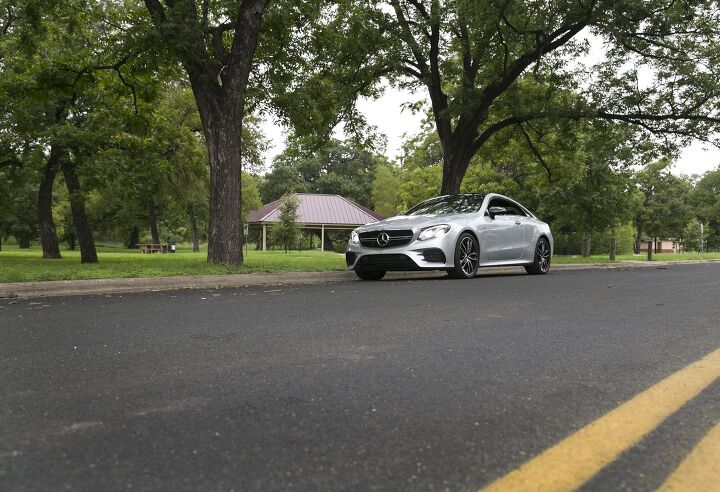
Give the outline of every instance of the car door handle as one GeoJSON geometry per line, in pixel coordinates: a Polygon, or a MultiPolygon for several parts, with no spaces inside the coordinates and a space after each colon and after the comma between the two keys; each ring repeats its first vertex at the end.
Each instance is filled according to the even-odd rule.
{"type": "Polygon", "coordinates": [[[516,226],[517,225],[520,225],[522,223],[519,221],[515,221],[516,226]]]}

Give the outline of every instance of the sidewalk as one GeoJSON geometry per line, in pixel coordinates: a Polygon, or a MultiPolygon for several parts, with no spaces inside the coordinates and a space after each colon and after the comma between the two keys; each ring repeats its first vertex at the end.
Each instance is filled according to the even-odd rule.
{"type": "MultiPolygon", "coordinates": [[[[11,283],[0,283],[0,298],[21,298],[67,296],[162,291],[191,289],[239,288],[243,287],[325,283],[349,281],[358,279],[352,271],[338,272],[259,274],[248,274],[200,276],[130,278],[54,281],[11,283]]],[[[552,271],[599,269],[617,269],[666,267],[671,264],[678,264],[682,262],[643,262],[625,261],[612,264],[606,263],[580,264],[560,264],[552,265],[552,271]]],[[[391,272],[384,279],[392,280],[443,277],[446,273],[433,271],[391,272]]],[[[523,267],[491,267],[480,269],[478,275],[515,274],[525,273],[523,267]]],[[[681,263],[699,263],[697,261],[681,263]]]]}

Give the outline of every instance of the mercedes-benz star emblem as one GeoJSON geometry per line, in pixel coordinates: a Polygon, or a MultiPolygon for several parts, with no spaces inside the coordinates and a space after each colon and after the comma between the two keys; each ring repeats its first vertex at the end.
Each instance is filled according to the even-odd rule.
{"type": "Polygon", "coordinates": [[[382,247],[387,245],[389,243],[390,239],[389,235],[385,232],[381,232],[377,237],[377,241],[378,245],[382,247]]]}

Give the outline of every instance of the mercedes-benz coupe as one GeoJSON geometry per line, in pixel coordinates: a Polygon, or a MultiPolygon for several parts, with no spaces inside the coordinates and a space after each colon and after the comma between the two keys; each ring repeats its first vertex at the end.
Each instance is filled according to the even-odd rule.
{"type": "Polygon", "coordinates": [[[346,254],[347,266],[363,280],[379,280],[389,271],[426,270],[445,270],[453,278],[473,278],[479,267],[523,265],[529,274],[545,274],[549,271],[553,248],[553,239],[549,226],[537,218],[526,208],[516,201],[498,194],[459,194],[436,197],[420,203],[401,215],[365,225],[352,231],[346,254]]]}

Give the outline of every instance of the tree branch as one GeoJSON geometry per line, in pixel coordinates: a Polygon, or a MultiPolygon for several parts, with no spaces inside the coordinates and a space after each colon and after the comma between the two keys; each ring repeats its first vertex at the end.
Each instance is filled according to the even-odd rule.
{"type": "Polygon", "coordinates": [[[536,62],[544,55],[564,45],[569,41],[587,25],[587,18],[582,21],[562,26],[536,44],[534,49],[521,55],[512,63],[508,67],[503,77],[485,87],[480,94],[480,103],[474,113],[461,115],[458,121],[455,138],[459,141],[469,138],[470,134],[475,132],[479,126],[487,116],[488,111],[492,104],[531,64],[536,62]]]}
{"type": "Polygon", "coordinates": [[[634,123],[641,121],[680,121],[680,120],[701,122],[717,124],[720,123],[720,118],[705,115],[693,114],[653,114],[637,112],[638,113],[613,113],[600,110],[591,115],[583,115],[582,117],[622,121],[634,123]]]}
{"type": "Polygon", "coordinates": [[[442,78],[440,72],[439,61],[440,25],[440,11],[439,0],[432,0],[431,9],[431,32],[429,58],[430,58],[430,76],[427,82],[433,107],[433,112],[437,127],[438,134],[443,144],[447,144],[452,136],[452,125],[450,116],[447,112],[448,106],[448,98],[443,89],[442,78]]]}
{"type": "Polygon", "coordinates": [[[241,30],[235,29],[232,45],[228,59],[228,64],[221,68],[220,75],[223,80],[223,85],[229,84],[227,95],[234,97],[238,94],[243,94],[248,81],[259,36],[259,32],[263,14],[270,0],[243,0],[239,8],[236,26],[242,26],[241,30]]]}
{"type": "Polygon", "coordinates": [[[201,12],[201,24],[204,30],[205,29],[206,29],[208,25],[209,9],[209,0],[204,0],[202,1],[201,12]]]}
{"type": "Polygon", "coordinates": [[[425,78],[429,76],[429,69],[423,52],[413,35],[407,20],[398,0],[389,0],[395,12],[395,16],[401,29],[403,41],[407,44],[417,63],[416,66],[425,78]]]}
{"type": "Polygon", "coordinates": [[[415,8],[419,13],[425,20],[430,20],[430,15],[424,5],[423,5],[421,1],[415,0],[407,0],[410,4],[414,6],[415,8]]]}
{"type": "Polygon", "coordinates": [[[144,0],[145,5],[149,12],[153,23],[158,29],[163,25],[166,20],[166,16],[164,8],[159,0],[144,0]]]}
{"type": "Polygon", "coordinates": [[[15,18],[14,14],[10,5],[9,5],[7,6],[6,7],[6,14],[7,12],[5,23],[0,27],[0,31],[1,29],[3,35],[7,34],[15,19],[15,18]]]}
{"type": "Polygon", "coordinates": [[[534,119],[542,119],[546,117],[546,115],[534,114],[536,115],[514,116],[510,117],[495,123],[484,130],[473,142],[471,146],[471,150],[473,155],[478,152],[483,145],[494,135],[503,129],[514,125],[518,125],[524,122],[534,119]]]}
{"type": "Polygon", "coordinates": [[[112,65],[101,65],[90,67],[91,69],[98,70],[113,70],[118,76],[122,84],[130,89],[133,97],[134,112],[136,116],[139,115],[137,93],[135,86],[126,80],[121,71],[121,67],[127,63],[132,57],[138,54],[137,50],[128,53],[116,63],[112,65]]]}
{"type": "Polygon", "coordinates": [[[531,152],[534,156],[538,162],[545,170],[547,174],[548,178],[548,182],[553,183],[553,176],[551,170],[544,159],[542,155],[532,141],[529,135],[522,124],[520,122],[517,126],[520,130],[531,152]]]}

